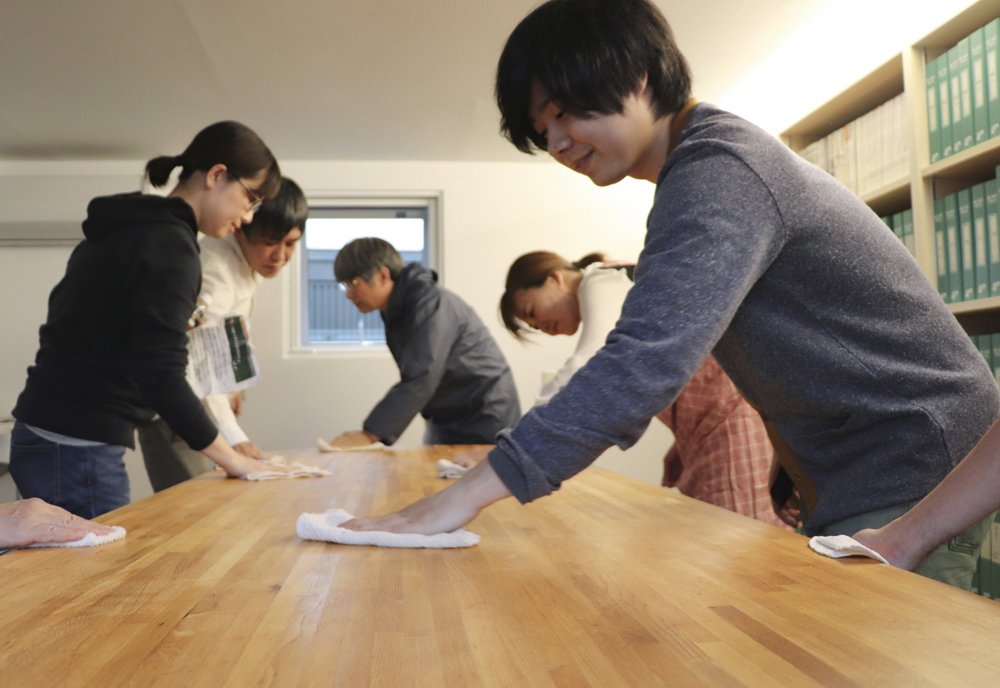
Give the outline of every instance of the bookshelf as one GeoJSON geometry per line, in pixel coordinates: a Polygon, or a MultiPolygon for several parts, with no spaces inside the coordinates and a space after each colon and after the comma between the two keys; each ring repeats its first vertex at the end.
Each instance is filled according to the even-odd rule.
{"type": "MultiPolygon", "coordinates": [[[[910,155],[909,174],[905,177],[860,196],[880,217],[912,207],[915,239],[915,258],[932,284],[937,285],[933,209],[934,200],[968,188],[995,177],[1000,160],[1000,136],[931,164],[930,159],[926,98],[925,61],[935,59],[972,32],[1000,16],[1000,4],[995,0],[980,0],[901,52],[780,134],[784,142],[796,152],[832,133],[901,93],[906,93],[906,113],[909,124],[908,138],[910,155]]],[[[1000,296],[947,305],[969,335],[1000,332],[1000,296]]]]}

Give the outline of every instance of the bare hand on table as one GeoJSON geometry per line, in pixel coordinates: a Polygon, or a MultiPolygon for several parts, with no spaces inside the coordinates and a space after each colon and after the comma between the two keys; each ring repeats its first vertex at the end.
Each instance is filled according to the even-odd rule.
{"type": "Polygon", "coordinates": [[[920,564],[921,558],[913,561],[905,560],[892,544],[893,540],[886,532],[887,526],[879,529],[863,529],[852,536],[854,540],[883,556],[891,565],[911,571],[920,564]]]}
{"type": "Polygon", "coordinates": [[[258,446],[249,441],[246,441],[233,445],[233,449],[238,453],[246,457],[260,460],[264,460],[266,458],[258,446]]]}
{"type": "Polygon", "coordinates": [[[219,434],[209,446],[201,450],[205,455],[221,467],[231,477],[241,477],[252,472],[263,471],[273,471],[286,473],[293,472],[293,468],[286,466],[266,464],[235,451],[219,434]]]}
{"type": "Polygon", "coordinates": [[[452,462],[458,465],[466,468],[470,468],[476,465],[484,459],[492,448],[492,446],[488,447],[479,447],[455,453],[451,458],[452,462]]]}
{"type": "Polygon", "coordinates": [[[356,518],[344,523],[341,527],[357,531],[379,531],[401,533],[415,533],[428,535],[451,532],[465,525],[478,515],[483,508],[511,494],[496,474],[489,463],[484,461],[474,467],[460,479],[445,489],[411,504],[400,511],[379,517],[356,518]]]}
{"type": "Polygon", "coordinates": [[[378,442],[379,438],[372,433],[364,430],[343,433],[330,441],[330,445],[339,448],[346,449],[365,446],[378,442]]]}
{"type": "MultiPolygon", "coordinates": [[[[798,488],[794,488],[784,504],[780,504],[771,496],[771,502],[773,510],[780,520],[793,528],[797,528],[802,524],[801,520],[800,499],[798,488]]],[[[772,458],[768,484],[770,492],[776,482],[780,469],[780,465],[776,453],[772,458]]]]}
{"type": "Polygon", "coordinates": [[[36,498],[0,504],[0,548],[20,547],[36,543],[47,543],[70,542],[81,539],[89,533],[100,535],[106,535],[112,532],[110,527],[78,517],[58,507],[36,498]]]}
{"type": "Polygon", "coordinates": [[[780,520],[793,528],[797,528],[802,524],[801,520],[800,503],[797,490],[795,490],[784,505],[778,505],[772,497],[771,501],[773,510],[780,520]]]}

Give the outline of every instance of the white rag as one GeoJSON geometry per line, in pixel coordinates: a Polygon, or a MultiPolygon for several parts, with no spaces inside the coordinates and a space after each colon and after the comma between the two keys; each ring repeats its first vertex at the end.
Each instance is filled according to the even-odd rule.
{"type": "Polygon", "coordinates": [[[370,444],[356,447],[348,448],[335,447],[331,445],[322,438],[317,438],[317,447],[322,452],[341,452],[368,451],[386,449],[386,445],[379,440],[370,444]]]}
{"type": "Polygon", "coordinates": [[[480,542],[480,536],[460,528],[452,532],[432,535],[392,533],[383,531],[355,531],[338,527],[355,516],[342,509],[332,509],[323,513],[315,514],[304,513],[299,516],[296,525],[296,532],[301,539],[323,541],[351,545],[370,545],[384,547],[415,548],[459,548],[472,546],[480,542]]]}
{"type": "Polygon", "coordinates": [[[833,558],[838,558],[852,556],[863,556],[875,559],[886,564],[890,562],[873,550],[863,545],[847,535],[836,535],[834,536],[814,536],[809,541],[810,548],[820,554],[833,558]]]}
{"type": "MultiPolygon", "coordinates": [[[[256,481],[291,478],[310,477],[321,477],[331,475],[330,471],[313,466],[308,466],[301,463],[294,463],[289,466],[295,470],[287,473],[279,471],[273,471],[265,470],[252,472],[240,477],[241,480],[256,481]]],[[[275,466],[287,466],[285,459],[281,456],[274,456],[261,462],[262,463],[275,466]]]]}
{"type": "Polygon", "coordinates": [[[436,466],[439,478],[456,479],[460,478],[470,469],[459,465],[447,459],[438,459],[436,466]]]}
{"type": "Polygon", "coordinates": [[[53,547],[89,547],[109,543],[126,537],[126,531],[123,527],[117,526],[111,526],[112,532],[106,535],[97,535],[93,533],[89,533],[79,540],[67,542],[49,543],[38,543],[27,546],[32,548],[53,547]]]}

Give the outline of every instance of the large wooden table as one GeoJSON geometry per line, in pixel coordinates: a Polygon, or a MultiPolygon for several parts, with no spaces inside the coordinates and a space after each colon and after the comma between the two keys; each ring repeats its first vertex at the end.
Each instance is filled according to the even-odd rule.
{"type": "Polygon", "coordinates": [[[247,483],[209,474],[111,513],[100,520],[128,528],[127,539],[94,549],[23,549],[0,557],[0,687],[71,686],[595,686],[838,686],[1000,686],[1000,604],[867,560],[832,561],[807,550],[806,538],[592,467],[550,497],[524,507],[511,498],[489,508],[469,526],[483,538],[476,547],[458,550],[395,550],[300,541],[294,532],[297,515],[339,507],[362,514],[390,511],[449,484],[435,477],[434,460],[449,454],[447,449],[316,456],[315,452],[283,452],[286,456],[329,467],[330,478],[247,483]]]}

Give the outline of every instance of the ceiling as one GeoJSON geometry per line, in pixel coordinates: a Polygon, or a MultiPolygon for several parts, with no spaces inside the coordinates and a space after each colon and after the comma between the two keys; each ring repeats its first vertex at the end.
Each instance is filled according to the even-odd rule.
{"type": "MultiPolygon", "coordinates": [[[[492,97],[492,77],[506,36],[537,0],[290,0],[282,2],[255,0],[0,0],[0,159],[131,159],[178,153],[201,127],[219,119],[237,119],[257,130],[281,159],[502,161],[527,159],[497,135],[498,117],[492,97]]],[[[770,54],[772,47],[828,0],[658,0],[694,72],[696,94],[703,100],[717,100],[770,54]]]]}

